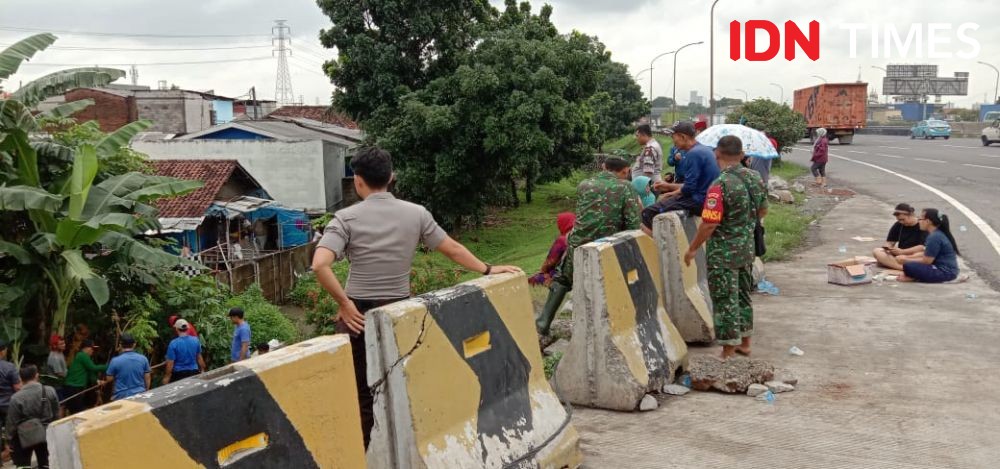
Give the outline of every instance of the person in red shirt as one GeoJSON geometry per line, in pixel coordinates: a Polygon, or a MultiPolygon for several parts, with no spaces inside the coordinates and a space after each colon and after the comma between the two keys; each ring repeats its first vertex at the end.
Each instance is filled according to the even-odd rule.
{"type": "Polygon", "coordinates": [[[823,127],[816,130],[817,138],[814,144],[811,161],[813,164],[811,168],[812,173],[815,179],[815,185],[825,188],[826,182],[826,166],[828,162],[828,151],[829,143],[826,136],[827,132],[823,127]]]}
{"type": "MultiPolygon", "coordinates": [[[[193,324],[188,321],[188,325],[187,336],[198,337],[198,334],[193,324]]],[[[171,315],[168,319],[168,323],[171,328],[174,328],[174,325],[178,319],[181,318],[177,315],[171,315]]],[[[176,328],[175,331],[176,334],[176,328]]]]}

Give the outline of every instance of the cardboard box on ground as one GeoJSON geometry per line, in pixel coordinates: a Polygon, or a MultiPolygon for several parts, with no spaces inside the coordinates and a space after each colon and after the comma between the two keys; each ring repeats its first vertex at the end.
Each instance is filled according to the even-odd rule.
{"type": "Polygon", "coordinates": [[[853,258],[839,261],[828,264],[828,282],[833,284],[849,286],[873,283],[873,267],[877,262],[874,258],[862,256],[858,256],[853,258]]]}

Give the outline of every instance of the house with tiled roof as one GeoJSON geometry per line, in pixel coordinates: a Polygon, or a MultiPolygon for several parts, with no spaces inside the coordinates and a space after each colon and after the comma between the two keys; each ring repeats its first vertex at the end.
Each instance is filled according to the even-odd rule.
{"type": "Polygon", "coordinates": [[[201,181],[204,185],[199,189],[184,196],[157,200],[156,205],[162,229],[146,234],[165,236],[176,240],[178,248],[195,255],[212,250],[225,250],[219,255],[242,259],[252,257],[254,253],[275,251],[304,244],[309,240],[308,216],[301,210],[290,209],[273,200],[261,184],[237,160],[195,159],[175,159],[171,160],[155,160],[151,162],[154,174],[181,179],[201,181]]]}
{"type": "Polygon", "coordinates": [[[363,138],[360,130],[320,122],[304,117],[277,116],[259,120],[239,120],[175,138],[133,140],[132,149],[146,154],[153,160],[191,159],[212,160],[236,160],[267,188],[269,194],[284,205],[316,214],[331,212],[340,207],[344,199],[344,187],[352,188],[352,184],[344,184],[345,178],[351,177],[346,165],[363,138]]]}
{"type": "Polygon", "coordinates": [[[338,112],[327,106],[292,105],[290,106],[283,106],[272,112],[269,116],[275,118],[281,117],[294,118],[303,118],[327,124],[355,130],[359,128],[357,123],[344,114],[338,112]]]}

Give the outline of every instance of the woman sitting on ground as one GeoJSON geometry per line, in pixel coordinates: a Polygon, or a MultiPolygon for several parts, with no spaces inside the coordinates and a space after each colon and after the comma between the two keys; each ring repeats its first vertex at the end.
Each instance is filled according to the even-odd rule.
{"type": "Polygon", "coordinates": [[[575,225],[576,217],[574,213],[568,212],[564,212],[557,215],[557,226],[560,232],[560,236],[554,241],[546,258],[539,272],[528,278],[529,284],[535,286],[539,285],[550,286],[556,270],[567,250],[567,236],[575,225]]]}
{"type": "Polygon", "coordinates": [[[902,282],[943,283],[957,279],[960,273],[957,258],[960,253],[956,242],[950,230],[948,217],[939,213],[937,209],[929,208],[924,210],[919,221],[921,229],[928,232],[922,259],[903,263],[904,275],[897,279],[902,282]]]}
{"type": "Polygon", "coordinates": [[[633,187],[640,199],[643,208],[650,206],[656,202],[656,197],[652,189],[652,180],[646,176],[638,176],[633,179],[631,183],[633,187]]]}

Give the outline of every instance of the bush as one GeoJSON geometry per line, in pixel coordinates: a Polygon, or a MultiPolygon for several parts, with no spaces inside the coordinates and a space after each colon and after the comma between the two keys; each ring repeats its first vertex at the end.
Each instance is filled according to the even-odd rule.
{"type": "Polygon", "coordinates": [[[786,105],[777,103],[766,99],[757,99],[739,107],[727,116],[726,122],[732,124],[742,124],[766,132],[778,142],[779,153],[790,151],[794,144],[805,136],[807,124],[803,116],[786,105]]]}

